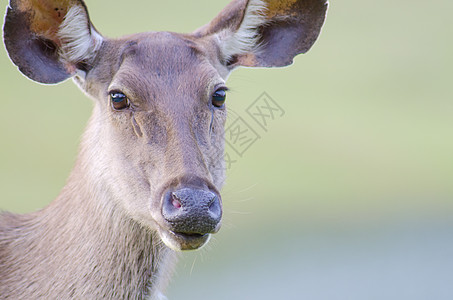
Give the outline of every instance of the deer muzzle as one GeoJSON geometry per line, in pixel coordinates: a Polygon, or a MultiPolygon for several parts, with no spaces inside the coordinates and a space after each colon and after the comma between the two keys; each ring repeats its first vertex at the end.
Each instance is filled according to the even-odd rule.
{"type": "Polygon", "coordinates": [[[199,248],[208,242],[210,234],[217,232],[220,228],[222,212],[221,198],[217,193],[206,189],[190,188],[187,187],[174,190],[169,190],[164,193],[162,197],[162,216],[164,217],[167,227],[165,231],[162,235],[163,240],[167,245],[176,250],[190,250],[199,248]]]}

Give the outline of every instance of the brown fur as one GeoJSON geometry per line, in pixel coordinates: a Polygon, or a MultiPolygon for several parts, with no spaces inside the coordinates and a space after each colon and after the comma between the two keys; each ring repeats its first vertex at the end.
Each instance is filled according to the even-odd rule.
{"type": "Polygon", "coordinates": [[[210,23],[191,34],[160,32],[141,33],[118,39],[103,38],[96,32],[89,19],[84,3],[79,0],[52,1],[11,0],[5,21],[4,38],[10,57],[23,73],[32,79],[44,83],[56,83],[71,77],[95,103],[92,116],[85,132],[76,164],[62,192],[49,206],[40,211],[24,215],[0,214],[0,294],[3,299],[128,299],[159,298],[161,289],[165,289],[175,258],[175,252],[167,247],[186,249],[203,245],[166,240],[170,226],[162,214],[163,196],[168,189],[186,187],[219,192],[225,177],[223,155],[226,108],[212,108],[211,97],[217,88],[224,87],[227,76],[236,66],[281,66],[289,64],[294,56],[309,49],[319,33],[325,14],[326,2],[322,0],[284,1],[277,5],[272,1],[235,0],[210,23]],[[240,52],[229,46],[228,55],[222,52],[223,46],[251,30],[260,45],[244,45],[240,52]],[[109,98],[109,91],[121,91],[130,99],[131,107],[121,111],[113,111],[109,98]],[[77,6],[81,15],[73,18],[82,24],[72,24],[70,19],[65,23],[68,28],[61,29],[64,19],[55,15],[54,6],[63,8],[65,13],[77,6]],[[269,16],[262,24],[259,17],[249,24],[245,33],[241,24],[264,12],[269,16]],[[266,11],[254,11],[248,8],[267,3],[266,11]],[[77,52],[77,43],[91,43],[77,52]],[[71,37],[73,26],[77,29],[71,37]],[[32,42],[24,42],[24,36],[32,42]]]}

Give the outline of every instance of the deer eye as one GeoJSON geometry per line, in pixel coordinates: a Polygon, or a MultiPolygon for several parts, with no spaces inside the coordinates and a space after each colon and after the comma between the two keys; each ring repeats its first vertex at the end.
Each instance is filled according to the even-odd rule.
{"type": "Polygon", "coordinates": [[[110,92],[110,96],[111,104],[114,110],[122,110],[127,108],[131,105],[130,104],[129,100],[126,95],[120,92],[110,92]]]}
{"type": "Polygon", "coordinates": [[[226,89],[224,88],[220,88],[213,93],[212,98],[212,103],[214,107],[220,108],[224,105],[226,98],[226,89]]]}

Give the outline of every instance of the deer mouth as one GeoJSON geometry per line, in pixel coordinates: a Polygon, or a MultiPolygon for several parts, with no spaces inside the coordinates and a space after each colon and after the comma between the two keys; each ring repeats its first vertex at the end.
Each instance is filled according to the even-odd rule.
{"type": "Polygon", "coordinates": [[[180,251],[195,250],[200,248],[206,244],[209,240],[211,234],[207,233],[206,234],[192,233],[188,233],[176,232],[169,230],[161,229],[159,232],[162,240],[168,247],[176,251],[180,251]]]}

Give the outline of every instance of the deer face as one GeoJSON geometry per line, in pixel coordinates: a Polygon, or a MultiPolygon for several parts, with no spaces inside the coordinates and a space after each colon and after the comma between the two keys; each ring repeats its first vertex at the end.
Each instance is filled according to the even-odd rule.
{"type": "Polygon", "coordinates": [[[307,52],[316,39],[323,23],[327,5],[326,0],[296,0],[292,1],[260,0],[234,0],[212,21],[191,34],[180,34],[164,32],[149,32],[118,39],[108,39],[101,36],[90,23],[85,4],[79,0],[50,0],[44,1],[14,0],[7,12],[4,31],[5,43],[12,60],[26,76],[42,83],[56,83],[71,77],[95,102],[94,112],[87,130],[82,148],[88,170],[97,185],[102,187],[105,202],[112,203],[147,228],[155,230],[166,245],[176,250],[198,249],[208,241],[209,235],[218,231],[221,223],[222,207],[219,191],[224,180],[223,137],[226,115],[224,102],[226,93],[225,79],[235,67],[279,67],[289,65],[296,54],[307,52]]]}
{"type": "Polygon", "coordinates": [[[200,247],[208,240],[209,234],[218,231],[222,213],[220,191],[224,179],[223,156],[223,130],[226,117],[225,105],[222,98],[226,92],[225,82],[216,66],[218,62],[202,42],[189,37],[172,33],[159,32],[141,34],[115,41],[108,42],[98,51],[115,52],[99,56],[107,58],[105,62],[100,62],[79,85],[97,101],[94,117],[99,125],[97,136],[99,152],[106,154],[96,169],[105,169],[108,176],[99,174],[115,193],[118,203],[142,223],[157,229],[165,243],[175,249],[192,249],[200,247]]]}

